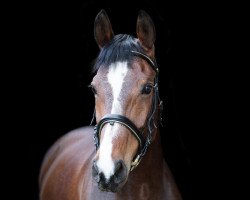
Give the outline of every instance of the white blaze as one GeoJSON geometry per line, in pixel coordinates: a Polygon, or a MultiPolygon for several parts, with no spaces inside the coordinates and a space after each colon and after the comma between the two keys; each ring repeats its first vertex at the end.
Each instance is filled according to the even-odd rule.
{"type": "MultiPolygon", "coordinates": [[[[99,167],[100,172],[103,172],[106,179],[107,179],[111,178],[109,177],[114,174],[114,163],[111,156],[112,152],[112,141],[116,136],[119,126],[116,122],[112,127],[109,123],[105,125],[106,128],[104,133],[101,134],[103,134],[103,138],[99,151],[99,159],[97,163],[98,169],[99,167]]],[[[108,78],[108,82],[110,85],[112,89],[113,99],[111,111],[111,114],[122,114],[121,105],[119,98],[123,83],[128,70],[127,63],[128,62],[116,62],[109,67],[109,71],[107,76],[108,78]]]]}

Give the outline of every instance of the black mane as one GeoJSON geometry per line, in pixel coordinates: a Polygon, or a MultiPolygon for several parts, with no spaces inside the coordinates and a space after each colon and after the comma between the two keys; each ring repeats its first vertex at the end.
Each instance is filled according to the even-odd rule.
{"type": "Polygon", "coordinates": [[[120,34],[115,36],[114,37],[107,45],[106,45],[102,48],[96,60],[95,64],[93,68],[93,71],[97,71],[100,67],[107,67],[112,63],[116,62],[131,61],[134,57],[134,55],[130,52],[133,51],[137,51],[143,53],[145,53],[143,49],[134,37],[126,34],[120,34]]]}

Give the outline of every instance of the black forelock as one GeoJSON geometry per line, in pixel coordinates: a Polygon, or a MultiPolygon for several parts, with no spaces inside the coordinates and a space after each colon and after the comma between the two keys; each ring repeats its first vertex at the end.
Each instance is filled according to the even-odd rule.
{"type": "Polygon", "coordinates": [[[125,34],[121,34],[114,36],[114,38],[106,45],[102,48],[97,58],[93,68],[93,71],[97,71],[100,67],[106,67],[110,66],[110,63],[127,61],[127,62],[131,61],[134,57],[134,55],[130,52],[133,51],[137,51],[143,53],[145,53],[143,49],[139,44],[136,39],[133,36],[125,34]]]}

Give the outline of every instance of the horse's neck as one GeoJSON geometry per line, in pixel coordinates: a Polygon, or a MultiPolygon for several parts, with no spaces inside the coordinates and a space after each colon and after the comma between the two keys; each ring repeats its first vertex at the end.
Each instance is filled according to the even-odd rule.
{"type": "Polygon", "coordinates": [[[179,200],[183,200],[176,185],[173,177],[169,168],[164,160],[163,156],[159,131],[157,131],[155,140],[150,146],[144,157],[138,167],[129,175],[129,179],[131,179],[131,181],[135,181],[136,185],[132,184],[135,192],[141,192],[137,199],[150,199],[153,197],[153,199],[158,199],[179,200]],[[146,198],[145,197],[150,197],[146,198]]]}
{"type": "Polygon", "coordinates": [[[155,140],[153,141],[138,167],[133,171],[132,171],[124,188],[118,196],[120,197],[125,195],[126,198],[116,198],[119,199],[157,199],[162,200],[160,199],[169,200],[182,200],[181,196],[177,188],[171,173],[167,165],[164,160],[162,151],[160,135],[157,131],[155,140]],[[132,196],[127,194],[134,194],[132,196]]]}
{"type": "MultiPolygon", "coordinates": [[[[148,150],[142,159],[140,163],[130,174],[128,178],[128,180],[124,188],[122,189],[120,194],[124,195],[130,193],[135,194],[139,197],[136,199],[142,199],[142,197],[152,197],[152,195],[165,193],[164,192],[164,178],[165,180],[164,173],[164,167],[165,167],[162,153],[160,137],[158,131],[157,133],[155,132],[154,134],[157,134],[155,139],[151,144],[148,149],[148,150]]],[[[135,199],[133,198],[127,197],[129,198],[127,199],[135,199]]]]}
{"type": "Polygon", "coordinates": [[[152,181],[152,177],[148,176],[152,174],[154,177],[156,174],[157,173],[162,174],[162,173],[164,162],[162,151],[161,143],[160,139],[160,135],[158,131],[157,131],[153,134],[156,134],[155,139],[150,145],[146,153],[142,159],[140,163],[136,169],[132,172],[131,171],[130,177],[131,175],[135,176],[137,175],[141,175],[144,177],[142,181],[146,181],[144,180],[149,179],[152,181]],[[146,173],[147,175],[146,177],[145,175],[146,173]]]}

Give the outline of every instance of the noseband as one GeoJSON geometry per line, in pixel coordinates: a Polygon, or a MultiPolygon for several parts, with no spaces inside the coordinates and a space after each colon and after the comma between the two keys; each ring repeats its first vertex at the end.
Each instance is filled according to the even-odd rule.
{"type": "Polygon", "coordinates": [[[158,104],[161,110],[160,111],[162,110],[162,102],[159,97],[158,83],[158,79],[159,69],[158,69],[156,61],[154,61],[146,55],[142,53],[135,51],[131,51],[131,53],[135,56],[139,57],[147,61],[156,73],[154,81],[154,94],[152,103],[151,110],[147,118],[147,124],[148,134],[146,139],[144,138],[142,128],[138,129],[134,123],[126,117],[121,115],[115,114],[110,114],[106,115],[95,125],[94,130],[94,143],[96,147],[96,151],[99,147],[100,143],[100,137],[101,131],[105,124],[109,123],[110,125],[114,125],[114,123],[118,123],[126,127],[136,138],[138,140],[139,146],[137,153],[134,158],[131,164],[131,168],[130,171],[132,171],[140,162],[142,158],[145,154],[149,145],[151,144],[152,140],[152,134],[154,130],[154,129],[158,127],[155,125],[154,116],[157,108],[157,104],[158,104]]]}

